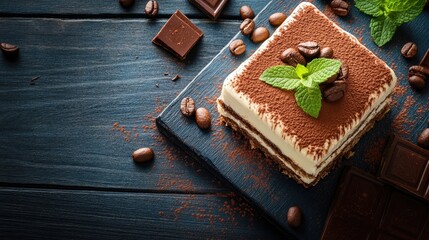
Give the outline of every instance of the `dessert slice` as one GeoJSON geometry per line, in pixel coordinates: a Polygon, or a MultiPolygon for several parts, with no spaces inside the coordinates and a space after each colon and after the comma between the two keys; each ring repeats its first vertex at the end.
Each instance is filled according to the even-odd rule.
{"type": "Polygon", "coordinates": [[[353,36],[340,28],[310,3],[301,3],[268,40],[264,42],[256,52],[225,79],[221,95],[218,100],[218,110],[226,123],[249,139],[253,147],[257,147],[278,163],[283,172],[306,187],[314,185],[323,177],[327,175],[338,160],[349,152],[362,136],[366,132],[372,127],[375,121],[383,117],[389,109],[390,94],[397,81],[395,74],[385,63],[366,48],[353,36]],[[333,57],[348,66],[348,76],[346,80],[346,90],[343,97],[337,101],[331,102],[327,99],[321,100],[321,107],[317,114],[309,114],[298,105],[294,91],[278,88],[261,80],[261,75],[268,69],[274,66],[285,65],[280,58],[285,50],[307,42],[316,42],[321,46],[330,46],[334,53],[333,57]]]}

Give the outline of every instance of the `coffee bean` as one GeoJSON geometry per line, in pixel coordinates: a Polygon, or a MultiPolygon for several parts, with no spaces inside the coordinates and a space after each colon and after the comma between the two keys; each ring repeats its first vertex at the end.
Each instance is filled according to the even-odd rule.
{"type": "Polygon", "coordinates": [[[416,44],[412,42],[408,42],[402,47],[401,52],[402,56],[404,56],[406,58],[411,58],[415,56],[418,50],[417,46],[416,44]]]}
{"type": "Polygon", "coordinates": [[[347,16],[350,10],[350,5],[347,1],[341,0],[333,0],[330,4],[331,7],[334,13],[335,14],[339,16],[347,16]]]}
{"type": "Polygon", "coordinates": [[[349,69],[347,65],[343,62],[342,63],[342,64],[340,68],[340,71],[337,78],[339,80],[346,80],[348,77],[349,69]]]}
{"type": "Polygon", "coordinates": [[[240,28],[242,34],[248,36],[246,35],[250,35],[253,31],[255,27],[255,24],[253,20],[249,18],[247,18],[241,23],[240,28]]]}
{"type": "Polygon", "coordinates": [[[263,42],[264,41],[269,38],[270,34],[267,28],[263,27],[257,27],[253,32],[251,38],[252,42],[257,43],[263,42]]]}
{"type": "Polygon", "coordinates": [[[240,39],[235,39],[237,40],[232,41],[229,47],[230,52],[235,56],[237,56],[243,54],[246,50],[246,46],[244,42],[240,39]]]}
{"type": "Polygon", "coordinates": [[[130,7],[134,4],[135,0],[119,0],[120,5],[125,8],[129,8],[130,7]]]}
{"type": "Polygon", "coordinates": [[[254,17],[255,16],[253,11],[251,7],[246,5],[245,5],[240,8],[240,16],[241,16],[243,20],[247,18],[253,19],[254,17]]]}
{"type": "Polygon", "coordinates": [[[329,47],[325,47],[320,50],[320,56],[318,57],[323,58],[332,58],[333,56],[333,49],[329,47]]]}
{"type": "Polygon", "coordinates": [[[417,90],[422,90],[425,86],[425,81],[423,76],[419,75],[413,75],[408,78],[408,81],[411,86],[412,87],[417,90]]]}
{"type": "Polygon", "coordinates": [[[153,159],[154,157],[154,153],[152,149],[150,148],[140,148],[133,152],[132,157],[133,161],[137,163],[141,163],[149,161],[153,159]]]}
{"type": "Polygon", "coordinates": [[[294,48],[288,48],[281,54],[280,59],[285,63],[288,65],[290,65],[296,67],[298,63],[302,65],[306,65],[306,61],[304,57],[299,53],[299,51],[294,48]]]}
{"type": "Polygon", "coordinates": [[[337,80],[338,79],[338,75],[340,74],[336,74],[326,80],[326,81],[322,83],[325,84],[325,85],[333,82],[337,80]]]}
{"type": "Polygon", "coordinates": [[[193,116],[195,112],[195,104],[194,100],[190,97],[186,97],[182,99],[180,106],[180,110],[183,115],[187,117],[193,116]]]}
{"type": "Polygon", "coordinates": [[[301,223],[302,218],[302,214],[300,208],[297,206],[293,206],[288,209],[287,217],[287,221],[290,226],[295,227],[299,227],[301,223]]]}
{"type": "Polygon", "coordinates": [[[418,74],[423,76],[426,81],[426,76],[429,76],[429,68],[424,66],[419,65],[415,65],[410,67],[408,72],[409,76],[415,75],[418,74]]]}
{"type": "Polygon", "coordinates": [[[145,7],[145,13],[150,17],[154,17],[158,14],[159,6],[158,2],[155,0],[152,0],[148,1],[145,7]]]}
{"type": "Polygon", "coordinates": [[[304,57],[309,58],[313,58],[319,55],[320,51],[320,49],[319,45],[315,42],[314,42],[308,41],[310,42],[305,42],[298,44],[298,49],[299,51],[304,57]]]}
{"type": "Polygon", "coordinates": [[[418,145],[426,149],[429,149],[429,128],[425,128],[427,129],[424,129],[422,133],[420,135],[417,142],[418,145]]]}
{"type": "Polygon", "coordinates": [[[18,46],[6,43],[0,43],[0,48],[5,56],[9,58],[15,58],[17,57],[19,52],[19,48],[18,46]]]}
{"type": "Polygon", "coordinates": [[[326,87],[323,91],[323,96],[327,102],[333,102],[337,101],[343,97],[345,93],[346,87],[346,82],[343,80],[338,80],[336,81],[335,81],[326,87]]]}
{"type": "Polygon", "coordinates": [[[287,16],[283,13],[280,12],[272,14],[269,18],[269,22],[271,25],[276,27],[280,25],[285,21],[286,17],[287,16]]]}
{"type": "Polygon", "coordinates": [[[199,108],[196,110],[195,119],[198,126],[198,127],[204,130],[210,128],[211,124],[211,119],[210,114],[207,109],[203,108],[199,108]]]}

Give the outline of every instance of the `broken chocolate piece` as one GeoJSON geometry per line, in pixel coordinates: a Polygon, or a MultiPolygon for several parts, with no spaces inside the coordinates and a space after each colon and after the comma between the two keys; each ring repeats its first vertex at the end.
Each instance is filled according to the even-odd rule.
{"type": "Polygon", "coordinates": [[[225,6],[228,1],[229,0],[190,0],[188,1],[192,3],[196,6],[209,17],[214,20],[216,20],[225,6]]]}

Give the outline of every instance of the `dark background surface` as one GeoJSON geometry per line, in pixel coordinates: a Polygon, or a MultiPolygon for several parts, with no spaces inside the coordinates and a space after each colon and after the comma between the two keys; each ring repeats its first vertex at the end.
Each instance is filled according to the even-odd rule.
{"type": "MultiPolygon", "coordinates": [[[[197,162],[190,158],[158,132],[155,125],[155,118],[164,108],[230,40],[238,31],[240,22],[238,14],[240,5],[249,4],[257,14],[268,2],[260,0],[230,1],[218,22],[211,21],[197,9],[185,0],[159,1],[160,9],[158,19],[148,20],[143,13],[146,1],[140,1],[130,10],[123,10],[116,1],[93,0],[57,1],[8,0],[0,2],[0,41],[16,44],[21,47],[18,61],[11,62],[0,56],[0,238],[39,239],[73,238],[86,239],[126,239],[155,237],[159,238],[272,239],[281,238],[280,233],[258,214],[254,209],[219,182],[197,162]],[[205,36],[192,51],[188,59],[182,62],[150,42],[175,9],[180,9],[199,27],[205,32],[205,36]],[[156,156],[153,162],[141,165],[133,164],[130,155],[136,149],[144,146],[153,147],[156,156]],[[29,85],[30,79],[40,76],[35,85],[29,85]],[[170,79],[178,73],[182,78],[174,82],[170,79]]],[[[419,109],[427,110],[427,105],[411,104],[413,92],[406,83],[404,68],[397,71],[401,86],[398,91],[401,95],[397,104],[412,106],[404,115],[409,116],[398,120],[397,128],[405,131],[405,137],[412,140],[424,126],[429,114],[425,112],[417,114],[419,109]]],[[[409,62],[395,57],[387,64],[393,64],[397,60],[408,65],[418,62],[425,51],[419,51],[419,55],[409,62]]],[[[367,27],[353,34],[369,39],[367,27]]],[[[429,98],[427,89],[417,97],[419,102],[429,98]]],[[[406,38],[419,39],[418,33],[410,34],[406,38]]],[[[399,49],[391,49],[396,54],[399,49]]]]}

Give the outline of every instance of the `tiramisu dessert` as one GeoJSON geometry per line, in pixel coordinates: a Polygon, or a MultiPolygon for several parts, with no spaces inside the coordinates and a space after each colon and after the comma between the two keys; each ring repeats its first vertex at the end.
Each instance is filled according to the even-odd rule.
{"type": "Polygon", "coordinates": [[[274,33],[271,37],[264,42],[255,53],[225,79],[221,95],[218,100],[218,110],[226,124],[249,139],[252,146],[258,148],[278,163],[283,172],[306,187],[314,185],[327,174],[341,157],[350,153],[352,148],[358,141],[373,125],[375,121],[381,119],[389,109],[390,94],[397,81],[395,74],[385,63],[366,48],[353,36],[340,28],[310,3],[301,3],[274,33]]]}

